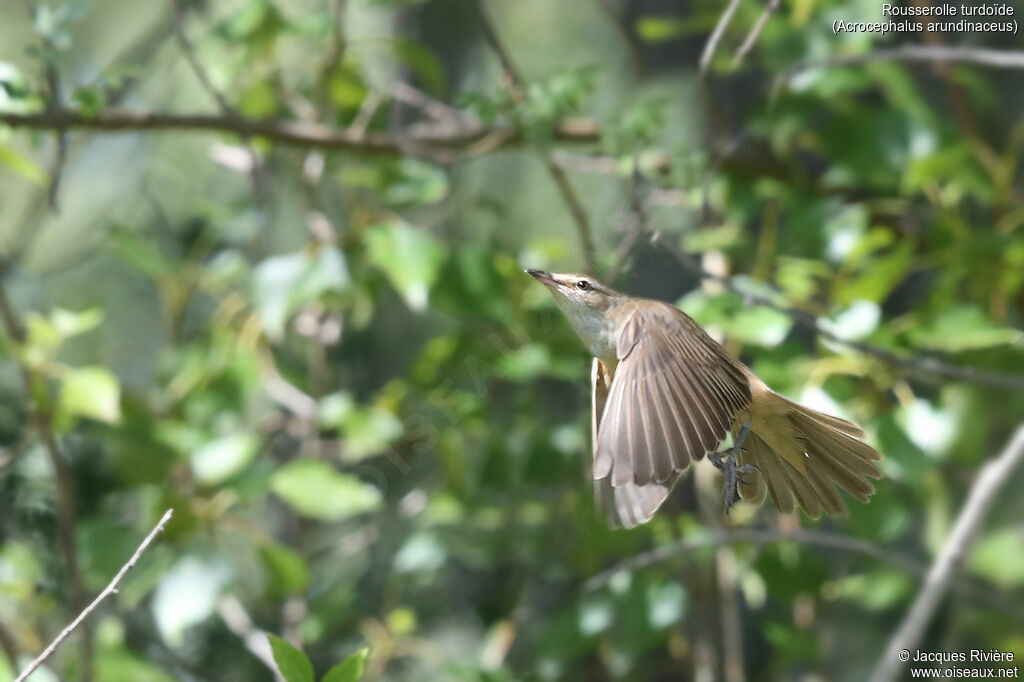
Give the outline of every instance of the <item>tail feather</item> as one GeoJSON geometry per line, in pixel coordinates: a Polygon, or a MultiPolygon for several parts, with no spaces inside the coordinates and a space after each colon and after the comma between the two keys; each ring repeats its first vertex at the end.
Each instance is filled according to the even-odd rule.
{"type": "Polygon", "coordinates": [[[847,507],[837,489],[835,484],[831,481],[823,468],[818,466],[811,465],[807,466],[807,479],[816,493],[822,507],[829,516],[841,516],[847,513],[847,507]]]}
{"type": "Polygon", "coordinates": [[[756,433],[750,432],[744,444],[743,451],[744,459],[754,465],[759,470],[750,476],[762,476],[766,484],[768,494],[774,506],[782,513],[792,513],[794,509],[792,492],[787,480],[784,476],[782,468],[783,461],[756,433]]]}
{"type": "Polygon", "coordinates": [[[836,488],[842,488],[858,500],[866,502],[875,489],[867,478],[880,478],[881,473],[876,463],[882,457],[877,451],[860,440],[865,435],[859,427],[845,420],[808,409],[771,393],[771,400],[779,401],[772,408],[760,412],[743,447],[743,461],[755,465],[759,471],[752,476],[763,478],[763,482],[752,480],[740,488],[741,498],[755,502],[759,486],[764,487],[776,508],[784,514],[794,510],[794,500],[810,517],[817,518],[822,512],[835,516],[847,514],[847,505],[836,488]],[[771,447],[768,442],[790,444],[794,438],[802,450],[803,472],[788,459],[771,447]]]}
{"type": "Polygon", "coordinates": [[[783,461],[780,469],[798,503],[805,513],[812,518],[818,518],[820,514],[820,502],[806,475],[799,472],[787,462],[783,461]]]}

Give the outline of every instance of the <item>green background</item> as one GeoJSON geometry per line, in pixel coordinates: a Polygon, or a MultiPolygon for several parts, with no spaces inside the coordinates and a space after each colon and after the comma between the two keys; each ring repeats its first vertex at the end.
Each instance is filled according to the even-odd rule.
{"type": "MultiPolygon", "coordinates": [[[[365,646],[367,680],[866,680],[949,530],[980,467],[999,452],[1024,414],[1024,179],[1020,170],[1024,74],[964,62],[918,63],[886,59],[823,69],[823,59],[868,53],[899,41],[1010,50],[1020,43],[1012,34],[886,36],[831,33],[833,19],[880,21],[879,2],[785,1],[772,13],[748,55],[733,59],[765,5],[740,1],[703,78],[696,65],[725,6],[718,2],[495,0],[261,0],[40,2],[0,4],[0,254],[5,294],[26,335],[7,325],[0,339],[0,680],[24,666],[114,574],[169,506],[176,516],[111,599],[89,620],[95,680],[272,680],[271,670],[246,647],[246,633],[265,654],[264,630],[303,648],[318,674],[365,646]],[[610,531],[593,510],[590,485],[588,357],[544,289],[521,272],[525,266],[575,272],[591,268],[571,206],[580,209],[599,275],[626,292],[677,302],[780,393],[857,422],[885,457],[883,478],[869,506],[851,500],[849,518],[814,520],[741,505],[722,518],[717,475],[704,463],[685,476],[656,520],[634,531],[610,531]],[[4,115],[59,110],[97,121],[126,110],[220,116],[220,132],[173,127],[107,133],[5,126],[4,115]],[[346,149],[328,149],[230,133],[244,118],[349,134],[346,149]],[[592,581],[621,562],[681,539],[704,547],[592,581]],[[779,536],[802,529],[880,549],[880,557],[779,536]],[[715,541],[732,527],[765,533],[764,543],[715,541]],[[520,78],[510,78],[487,38],[485,16],[520,78]],[[987,371],[962,382],[949,367],[987,371]],[[699,276],[700,269],[728,278],[729,288],[699,276]],[[814,325],[867,350],[815,334],[814,325]],[[566,136],[567,118],[585,132],[566,136]]],[[[920,643],[929,652],[995,648],[1024,655],[1024,471],[1005,482],[960,574],[920,643]]],[[[80,630],[32,680],[85,680],[80,630]]],[[[288,680],[312,679],[299,656],[288,680]]]]}

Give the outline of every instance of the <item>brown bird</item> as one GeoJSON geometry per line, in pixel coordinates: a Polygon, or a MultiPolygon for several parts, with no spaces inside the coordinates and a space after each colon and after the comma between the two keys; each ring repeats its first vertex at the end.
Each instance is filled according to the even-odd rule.
{"type": "Polygon", "coordinates": [[[865,477],[879,478],[879,453],[861,441],[865,433],[854,423],[800,406],[775,393],[745,366],[733,358],[691,318],[668,303],[626,296],[585,275],[525,271],[546,286],[592,356],[592,417],[594,493],[598,507],[607,511],[610,525],[631,528],[650,520],[689,463],[707,455],[725,476],[723,494],[726,511],[738,497],[758,505],[769,495],[778,511],[791,513],[795,502],[810,516],[845,514],[846,506],[837,485],[864,503],[875,489],[865,477]],[[714,451],[730,432],[734,445],[724,452],[714,451]]]}

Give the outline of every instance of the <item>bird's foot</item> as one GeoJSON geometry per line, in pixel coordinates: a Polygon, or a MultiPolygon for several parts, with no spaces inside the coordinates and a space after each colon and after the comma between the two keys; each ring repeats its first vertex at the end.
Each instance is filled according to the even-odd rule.
{"type": "Polygon", "coordinates": [[[730,510],[739,500],[738,484],[749,482],[742,475],[757,471],[757,467],[751,464],[738,465],[738,457],[742,443],[741,437],[735,445],[728,449],[708,454],[709,461],[723,474],[723,510],[727,515],[730,510]]]}

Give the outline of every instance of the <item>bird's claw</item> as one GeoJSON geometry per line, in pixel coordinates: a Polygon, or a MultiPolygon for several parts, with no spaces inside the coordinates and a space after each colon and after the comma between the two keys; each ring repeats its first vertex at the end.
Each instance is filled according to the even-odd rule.
{"type": "Polygon", "coordinates": [[[727,514],[740,498],[738,488],[740,483],[746,484],[750,483],[742,475],[758,471],[757,466],[750,464],[737,465],[738,453],[738,448],[731,449],[708,454],[709,461],[723,474],[723,488],[722,492],[723,504],[723,511],[727,514]]]}

